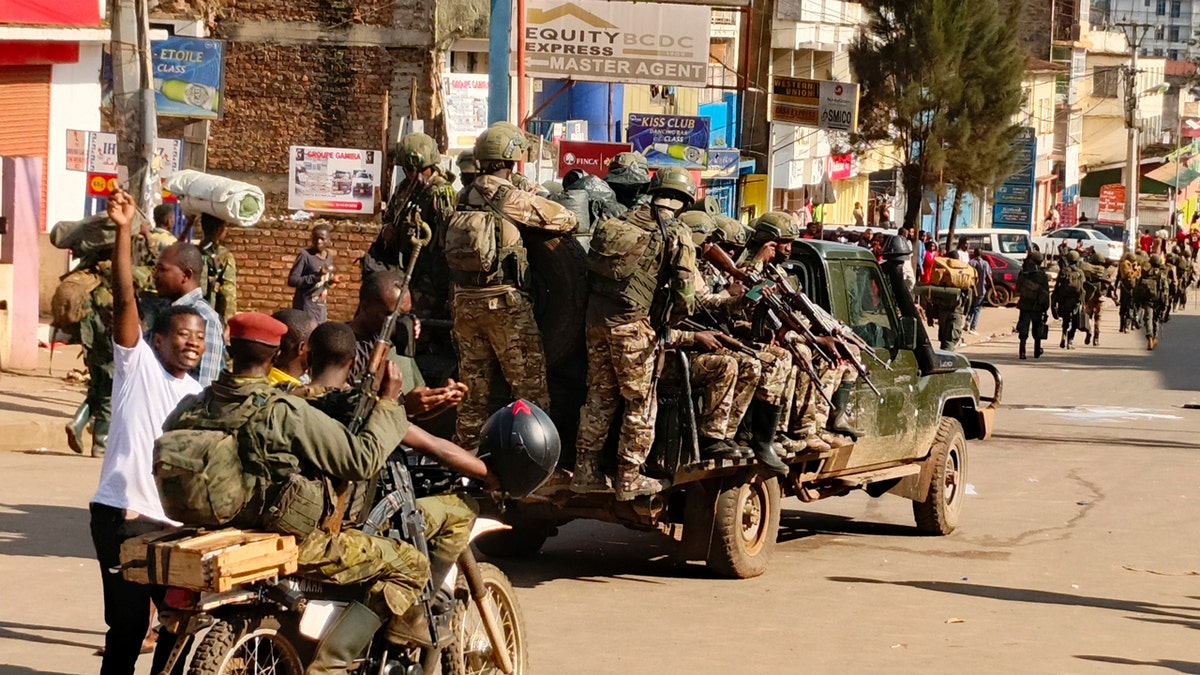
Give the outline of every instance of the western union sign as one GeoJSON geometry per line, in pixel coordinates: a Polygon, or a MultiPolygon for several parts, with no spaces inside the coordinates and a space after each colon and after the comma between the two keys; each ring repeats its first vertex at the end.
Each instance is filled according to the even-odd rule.
{"type": "Polygon", "coordinates": [[[774,76],[772,82],[772,121],[801,126],[808,126],[838,131],[853,131],[857,129],[859,85],[851,83],[812,80],[780,76],[774,76]]]}

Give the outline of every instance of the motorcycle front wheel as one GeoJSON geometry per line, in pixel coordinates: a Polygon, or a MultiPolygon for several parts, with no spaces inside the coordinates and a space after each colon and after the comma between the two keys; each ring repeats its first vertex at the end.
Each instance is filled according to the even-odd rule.
{"type": "Polygon", "coordinates": [[[214,624],[196,649],[189,671],[190,675],[245,675],[268,673],[276,675],[303,675],[305,669],[295,641],[297,637],[294,631],[284,629],[279,617],[273,613],[253,616],[233,616],[220,619],[214,624]]]}
{"type": "MultiPolygon", "coordinates": [[[[453,624],[454,638],[453,644],[448,648],[448,663],[450,675],[498,675],[502,672],[494,659],[493,648],[477,606],[470,596],[464,580],[460,575],[458,601],[453,624]]],[[[506,648],[514,665],[513,675],[526,675],[529,671],[525,624],[514,587],[501,570],[488,563],[477,563],[494,613],[506,643],[506,648]]]]}

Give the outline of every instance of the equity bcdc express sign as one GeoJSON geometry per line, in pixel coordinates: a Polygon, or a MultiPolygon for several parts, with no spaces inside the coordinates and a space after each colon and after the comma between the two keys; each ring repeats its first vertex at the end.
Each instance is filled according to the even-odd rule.
{"type": "Polygon", "coordinates": [[[709,52],[710,10],[706,7],[653,2],[640,3],[599,0],[529,0],[526,9],[526,73],[533,77],[605,82],[692,86],[705,84],[709,52]]]}

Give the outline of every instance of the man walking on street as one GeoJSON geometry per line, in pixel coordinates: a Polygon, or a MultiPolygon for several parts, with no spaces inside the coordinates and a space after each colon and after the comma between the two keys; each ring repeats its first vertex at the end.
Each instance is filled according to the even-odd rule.
{"type": "Polygon", "coordinates": [[[982,254],[980,248],[975,248],[968,264],[976,271],[976,296],[967,316],[967,333],[977,335],[978,324],[983,304],[993,287],[992,270],[986,258],[982,254]]]}
{"type": "Polygon", "coordinates": [[[1085,275],[1080,267],[1081,257],[1077,251],[1069,251],[1064,258],[1060,260],[1060,269],[1051,299],[1051,310],[1054,317],[1062,320],[1062,337],[1060,341],[1060,348],[1073,350],[1073,339],[1077,330],[1081,327],[1083,317],[1082,302],[1085,291],[1084,287],[1085,275]]]}
{"type": "Polygon", "coordinates": [[[1019,312],[1017,328],[1020,341],[1019,354],[1020,359],[1026,359],[1026,343],[1031,331],[1034,338],[1034,358],[1039,358],[1043,353],[1041,343],[1047,331],[1046,314],[1050,307],[1050,287],[1048,277],[1042,267],[1043,257],[1040,252],[1032,251],[1027,256],[1018,277],[1017,284],[1019,296],[1017,305],[1019,312]]]}

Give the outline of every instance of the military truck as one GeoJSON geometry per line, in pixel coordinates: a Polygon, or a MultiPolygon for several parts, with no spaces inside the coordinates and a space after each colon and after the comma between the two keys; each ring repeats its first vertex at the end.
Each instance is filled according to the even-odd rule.
{"type": "MultiPolygon", "coordinates": [[[[933,349],[897,261],[880,266],[866,249],[828,242],[799,240],[784,268],[801,283],[807,297],[862,336],[885,364],[867,362],[876,393],[860,377],[853,403],[862,434],[850,447],[804,453],[785,459],[792,471],[781,478],[759,467],[755,460],[701,460],[696,433],[694,393],[688,384],[688,353],[669,351],[667,374],[656,387],[659,406],[655,442],[645,471],[670,481],[669,488],[653,496],[618,503],[611,493],[576,495],[560,484],[520,501],[496,505],[495,513],[513,528],[477,540],[483,553],[497,557],[531,555],[562,525],[575,519],[594,519],[662,533],[679,541],[678,558],[703,561],[718,574],[740,578],[754,577],[766,571],[779,531],[781,499],[787,494],[809,502],[862,490],[877,498],[889,493],[911,500],[917,530],[930,535],[947,535],[956,528],[964,502],[968,464],[967,440],[988,438],[1002,391],[1001,376],[995,366],[933,349]],[[981,396],[981,372],[990,375],[992,396],[981,396]]],[[[547,345],[554,416],[564,441],[562,468],[573,466],[574,431],[582,398],[580,351],[563,346],[564,331],[552,322],[570,314],[540,311],[544,335],[553,335],[557,346],[547,345]]],[[[577,243],[565,237],[556,244],[558,256],[583,257],[577,243]]],[[[561,293],[562,285],[535,281],[533,295],[561,293]]],[[[582,266],[565,265],[576,274],[582,266]]]]}

